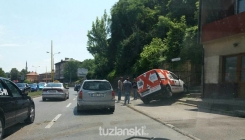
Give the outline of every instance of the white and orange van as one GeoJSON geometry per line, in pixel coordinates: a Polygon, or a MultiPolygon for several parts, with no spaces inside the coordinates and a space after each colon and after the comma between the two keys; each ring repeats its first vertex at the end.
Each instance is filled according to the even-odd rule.
{"type": "Polygon", "coordinates": [[[153,69],[144,73],[137,77],[137,80],[138,92],[140,96],[142,101],[146,104],[150,102],[152,100],[156,100],[164,98],[168,98],[172,96],[172,94],[184,92],[188,92],[188,89],[184,82],[177,76],[173,73],[167,70],[159,69],[153,69]]]}

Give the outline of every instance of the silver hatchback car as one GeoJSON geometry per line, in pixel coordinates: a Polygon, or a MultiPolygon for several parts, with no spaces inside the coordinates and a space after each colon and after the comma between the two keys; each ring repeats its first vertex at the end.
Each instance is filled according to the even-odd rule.
{"type": "Polygon", "coordinates": [[[115,109],[115,94],[111,85],[109,81],[105,80],[85,80],[81,86],[81,87],[78,93],[79,93],[77,97],[77,110],[78,112],[82,110],[91,109],[109,109],[110,112],[113,113],[115,109]]]}
{"type": "Polygon", "coordinates": [[[60,99],[64,100],[69,99],[69,90],[68,90],[69,88],[68,87],[64,87],[63,83],[49,83],[46,85],[47,86],[43,88],[42,93],[42,100],[45,101],[47,99],[52,99],[57,98],[55,99],[60,99]]]}

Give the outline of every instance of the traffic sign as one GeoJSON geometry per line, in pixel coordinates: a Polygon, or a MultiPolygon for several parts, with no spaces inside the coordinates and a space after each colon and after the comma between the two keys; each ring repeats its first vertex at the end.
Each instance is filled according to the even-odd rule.
{"type": "Polygon", "coordinates": [[[180,61],[182,59],[180,58],[175,58],[171,59],[172,62],[176,61],[180,61]]]}

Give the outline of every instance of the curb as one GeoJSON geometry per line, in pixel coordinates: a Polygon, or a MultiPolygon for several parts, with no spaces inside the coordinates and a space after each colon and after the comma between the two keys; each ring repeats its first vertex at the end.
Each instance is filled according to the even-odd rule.
{"type": "Polygon", "coordinates": [[[182,100],[178,100],[178,102],[175,102],[179,104],[186,105],[196,107],[203,109],[209,110],[210,112],[219,113],[223,115],[228,115],[237,117],[241,117],[243,116],[239,116],[235,111],[227,111],[225,110],[212,108],[199,105],[199,106],[195,104],[187,103],[187,102],[182,100]]]}
{"type": "Polygon", "coordinates": [[[157,122],[158,122],[172,129],[181,134],[190,138],[194,140],[200,140],[200,139],[192,135],[187,133],[176,127],[170,124],[168,124],[164,122],[159,119],[153,117],[143,112],[136,109],[130,105],[128,105],[126,106],[133,110],[146,116],[156,121],[157,122]]]}
{"type": "Polygon", "coordinates": [[[189,106],[198,107],[198,105],[192,104],[187,103],[183,101],[179,101],[175,103],[185,105],[189,106]]]}

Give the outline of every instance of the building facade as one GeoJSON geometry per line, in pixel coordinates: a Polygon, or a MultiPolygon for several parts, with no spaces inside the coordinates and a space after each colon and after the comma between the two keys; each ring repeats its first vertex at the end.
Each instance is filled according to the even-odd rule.
{"type": "Polygon", "coordinates": [[[47,73],[43,73],[39,74],[39,82],[51,82],[52,80],[51,76],[51,72],[45,72],[47,73]]]}
{"type": "Polygon", "coordinates": [[[27,80],[31,81],[30,82],[36,83],[40,80],[38,79],[39,75],[35,72],[31,72],[27,74],[26,75],[27,80]]]}
{"type": "Polygon", "coordinates": [[[238,98],[245,99],[245,0],[200,0],[200,6],[201,10],[200,14],[201,38],[201,42],[203,46],[204,50],[204,91],[203,96],[207,98],[238,98]]]}
{"type": "Polygon", "coordinates": [[[66,81],[67,83],[68,80],[64,78],[64,68],[66,63],[70,61],[77,61],[81,63],[83,63],[79,61],[72,58],[65,58],[65,60],[61,60],[60,62],[56,63],[55,64],[55,75],[54,79],[57,80],[59,80],[61,82],[65,82],[66,81]]]}

